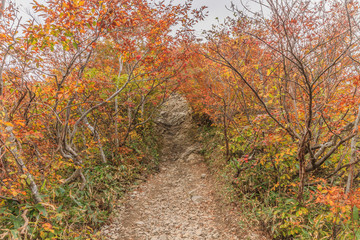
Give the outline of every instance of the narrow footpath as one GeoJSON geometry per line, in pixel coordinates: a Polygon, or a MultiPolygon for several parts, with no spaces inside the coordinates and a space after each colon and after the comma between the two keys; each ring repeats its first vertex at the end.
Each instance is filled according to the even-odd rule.
{"type": "Polygon", "coordinates": [[[145,240],[210,239],[230,240],[235,239],[254,239],[258,240],[265,239],[258,235],[244,230],[239,231],[239,226],[227,207],[216,193],[214,181],[202,157],[199,153],[200,147],[196,140],[194,129],[191,118],[190,110],[186,101],[178,95],[174,95],[164,105],[156,121],[161,141],[161,157],[160,172],[152,176],[135,190],[129,193],[115,212],[112,224],[104,227],[101,232],[107,239],[136,240],[145,240]]]}

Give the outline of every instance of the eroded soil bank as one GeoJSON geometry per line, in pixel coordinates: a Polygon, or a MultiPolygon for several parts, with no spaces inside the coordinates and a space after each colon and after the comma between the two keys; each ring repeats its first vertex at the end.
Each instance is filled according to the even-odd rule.
{"type": "Polygon", "coordinates": [[[160,240],[185,239],[219,239],[223,240],[238,239],[264,239],[250,230],[239,230],[236,218],[231,212],[230,206],[226,206],[216,193],[214,181],[208,170],[203,158],[199,153],[200,147],[196,140],[189,107],[185,99],[178,95],[173,95],[164,105],[156,121],[161,141],[161,157],[160,172],[152,176],[135,190],[129,193],[126,198],[122,201],[114,215],[112,224],[104,227],[101,232],[107,239],[142,239],[160,240]]]}

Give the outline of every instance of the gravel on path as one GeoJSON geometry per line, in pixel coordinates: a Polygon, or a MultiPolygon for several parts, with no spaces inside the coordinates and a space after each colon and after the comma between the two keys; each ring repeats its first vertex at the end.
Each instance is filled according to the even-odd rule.
{"type": "Polygon", "coordinates": [[[216,193],[214,181],[199,151],[201,147],[196,142],[192,131],[193,127],[190,110],[185,99],[178,95],[174,95],[164,105],[157,120],[158,126],[158,131],[161,135],[162,145],[160,172],[152,176],[144,183],[128,194],[115,212],[113,222],[102,229],[102,233],[107,239],[136,240],[141,240],[214,239],[226,240],[239,239],[265,239],[255,233],[240,231],[235,218],[231,215],[230,210],[226,211],[227,208],[216,193]]]}

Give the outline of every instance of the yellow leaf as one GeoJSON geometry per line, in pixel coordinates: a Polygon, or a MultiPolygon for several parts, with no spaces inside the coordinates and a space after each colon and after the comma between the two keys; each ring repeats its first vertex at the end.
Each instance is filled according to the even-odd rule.
{"type": "Polygon", "coordinates": [[[22,179],[26,179],[27,177],[27,175],[25,174],[23,174],[19,177],[22,179]]]}
{"type": "Polygon", "coordinates": [[[4,126],[5,125],[9,127],[13,127],[14,125],[12,123],[8,122],[4,122],[4,126]]]}
{"type": "Polygon", "coordinates": [[[48,231],[53,233],[55,231],[52,229],[52,225],[49,223],[44,223],[42,226],[44,230],[48,231]]]}

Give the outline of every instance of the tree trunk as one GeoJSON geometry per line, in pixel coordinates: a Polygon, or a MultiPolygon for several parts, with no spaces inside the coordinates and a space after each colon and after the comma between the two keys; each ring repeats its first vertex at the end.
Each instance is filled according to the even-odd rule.
{"type": "Polygon", "coordinates": [[[62,142],[62,144],[60,147],[60,152],[63,157],[72,160],[77,168],[76,169],[71,176],[66,179],[63,184],[68,184],[74,181],[78,178],[80,177],[82,181],[81,189],[83,189],[85,186],[87,181],[86,180],[85,176],[83,175],[81,167],[83,162],[82,159],[80,159],[78,155],[66,142],[62,142]]]}
{"type": "Polygon", "coordinates": [[[28,185],[31,191],[33,198],[36,203],[38,203],[42,202],[41,196],[40,196],[37,185],[32,175],[27,169],[25,164],[22,159],[22,157],[19,150],[17,145],[15,136],[13,133],[13,127],[6,127],[6,130],[10,136],[7,140],[8,143],[9,141],[9,147],[8,149],[14,158],[18,166],[21,173],[25,175],[26,175],[26,182],[28,185]]]}
{"type": "Polygon", "coordinates": [[[115,118],[114,122],[115,126],[115,143],[116,151],[114,152],[117,152],[120,146],[119,143],[120,143],[119,139],[118,122],[118,99],[119,98],[115,97],[115,118]]]}
{"type": "MultiPolygon", "coordinates": [[[[83,121],[88,128],[91,132],[95,139],[96,138],[97,140],[99,149],[102,162],[105,163],[107,162],[106,156],[103,150],[103,149],[100,136],[96,129],[90,124],[87,118],[88,117],[84,117],[83,121]]],[[[83,112],[81,111],[80,111],[81,113],[83,112]]]]}
{"type": "Polygon", "coordinates": [[[307,132],[299,144],[298,152],[297,157],[299,164],[299,187],[298,194],[297,198],[299,202],[302,202],[303,200],[303,196],[305,183],[306,173],[306,160],[305,156],[306,150],[306,146],[308,139],[309,133],[307,132]]]}
{"type": "Polygon", "coordinates": [[[0,12],[0,19],[2,17],[3,13],[2,13],[5,8],[5,0],[1,0],[0,5],[1,3],[0,12]]]}
{"type": "Polygon", "coordinates": [[[305,165],[306,167],[305,160],[305,156],[302,149],[301,151],[300,149],[300,154],[298,155],[299,163],[299,181],[300,179],[299,185],[298,196],[297,198],[299,202],[301,202],[303,201],[303,197],[305,182],[305,165]]]}
{"type": "Polygon", "coordinates": [[[352,184],[353,186],[354,172],[354,163],[355,163],[357,159],[357,155],[356,153],[357,151],[356,146],[358,138],[358,130],[360,118],[360,105],[359,105],[357,117],[354,123],[353,132],[356,135],[352,138],[351,143],[351,149],[350,160],[349,173],[346,186],[345,193],[348,194],[351,190],[352,184]]]}
{"type": "MultiPolygon", "coordinates": [[[[114,120],[115,128],[115,144],[116,148],[115,152],[117,153],[118,150],[120,146],[119,136],[118,123],[118,113],[119,109],[118,102],[118,98],[116,95],[114,102],[115,100],[115,122],[114,120]]],[[[120,55],[119,60],[119,66],[118,79],[120,79],[123,67],[122,57],[120,55]]],[[[117,82],[116,85],[116,91],[118,91],[119,87],[117,82]]]]}
{"type": "Polygon", "coordinates": [[[224,103],[223,121],[224,127],[224,136],[225,140],[226,156],[226,160],[227,162],[230,161],[230,151],[228,135],[228,130],[227,121],[226,117],[227,107],[226,103],[224,103]]]}

